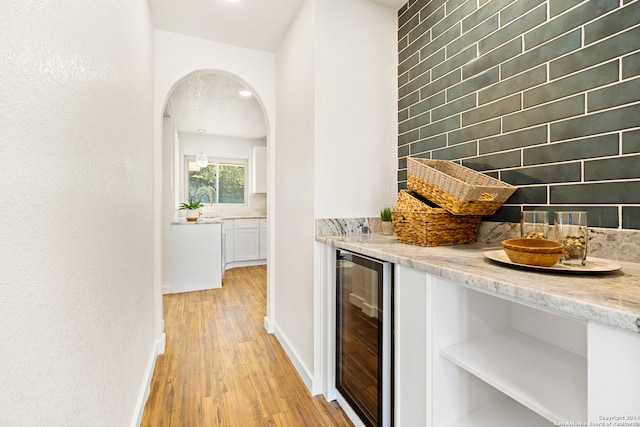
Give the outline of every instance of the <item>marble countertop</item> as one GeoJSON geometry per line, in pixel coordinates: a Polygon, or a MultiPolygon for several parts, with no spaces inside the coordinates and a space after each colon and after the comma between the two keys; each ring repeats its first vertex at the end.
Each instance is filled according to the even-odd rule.
{"type": "Polygon", "coordinates": [[[173,220],[171,224],[174,225],[184,225],[207,224],[211,224],[220,223],[224,221],[232,220],[237,219],[266,219],[266,216],[262,215],[248,215],[246,216],[235,216],[213,217],[201,217],[196,221],[187,221],[186,218],[182,217],[173,220]]]}
{"type": "Polygon", "coordinates": [[[581,319],[592,320],[640,333],[640,264],[615,261],[623,267],[618,271],[602,274],[580,274],[554,273],[515,268],[495,263],[482,256],[485,251],[502,248],[502,246],[477,243],[464,245],[423,247],[399,243],[394,237],[374,233],[318,236],[316,240],[333,246],[436,275],[463,283],[470,288],[501,295],[510,299],[581,319]]]}

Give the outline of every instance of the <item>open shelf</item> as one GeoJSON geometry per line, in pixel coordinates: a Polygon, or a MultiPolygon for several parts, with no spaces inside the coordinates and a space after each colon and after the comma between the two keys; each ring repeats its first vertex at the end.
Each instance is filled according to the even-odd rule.
{"type": "Polygon", "coordinates": [[[508,398],[501,401],[494,402],[468,414],[466,417],[446,426],[447,427],[503,427],[517,425],[532,427],[549,427],[554,424],[536,414],[513,400],[508,398]]]}
{"type": "MultiPolygon", "coordinates": [[[[456,344],[440,349],[440,354],[451,362],[469,372],[541,416],[552,422],[574,421],[587,420],[587,359],[522,333],[510,329],[503,332],[491,334],[482,338],[456,344]]],[[[470,423],[459,426],[472,426],[477,424],[470,423]]],[[[529,425],[520,423],[520,419],[516,418],[519,425],[529,425]]]]}

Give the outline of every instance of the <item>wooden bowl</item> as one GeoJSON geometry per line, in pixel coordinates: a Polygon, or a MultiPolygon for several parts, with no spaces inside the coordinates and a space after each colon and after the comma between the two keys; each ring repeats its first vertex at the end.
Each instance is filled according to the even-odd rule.
{"type": "Polygon", "coordinates": [[[563,244],[555,241],[540,239],[510,239],[503,241],[503,249],[510,260],[515,263],[520,264],[537,266],[550,267],[557,263],[562,256],[563,244]]]}

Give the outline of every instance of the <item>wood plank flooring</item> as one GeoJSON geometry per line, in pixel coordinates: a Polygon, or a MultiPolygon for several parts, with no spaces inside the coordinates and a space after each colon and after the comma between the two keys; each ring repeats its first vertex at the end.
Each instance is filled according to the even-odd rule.
{"type": "Polygon", "coordinates": [[[288,427],[307,426],[353,426],[336,402],[326,402],[323,396],[312,397],[274,336],[267,334],[263,326],[266,307],[266,266],[257,266],[227,270],[222,289],[164,295],[164,314],[167,343],[165,353],[158,358],[141,426],[145,427],[238,426],[284,426],[288,427]]]}

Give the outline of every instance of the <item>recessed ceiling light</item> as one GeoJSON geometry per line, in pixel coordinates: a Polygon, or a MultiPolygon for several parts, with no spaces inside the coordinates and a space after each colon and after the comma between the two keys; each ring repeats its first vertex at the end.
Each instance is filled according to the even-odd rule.
{"type": "Polygon", "coordinates": [[[252,96],[252,93],[250,91],[246,90],[240,90],[238,94],[244,97],[248,97],[252,96]]]}
{"type": "Polygon", "coordinates": [[[201,128],[197,130],[199,133],[206,133],[206,129],[203,129],[201,128]]]}

